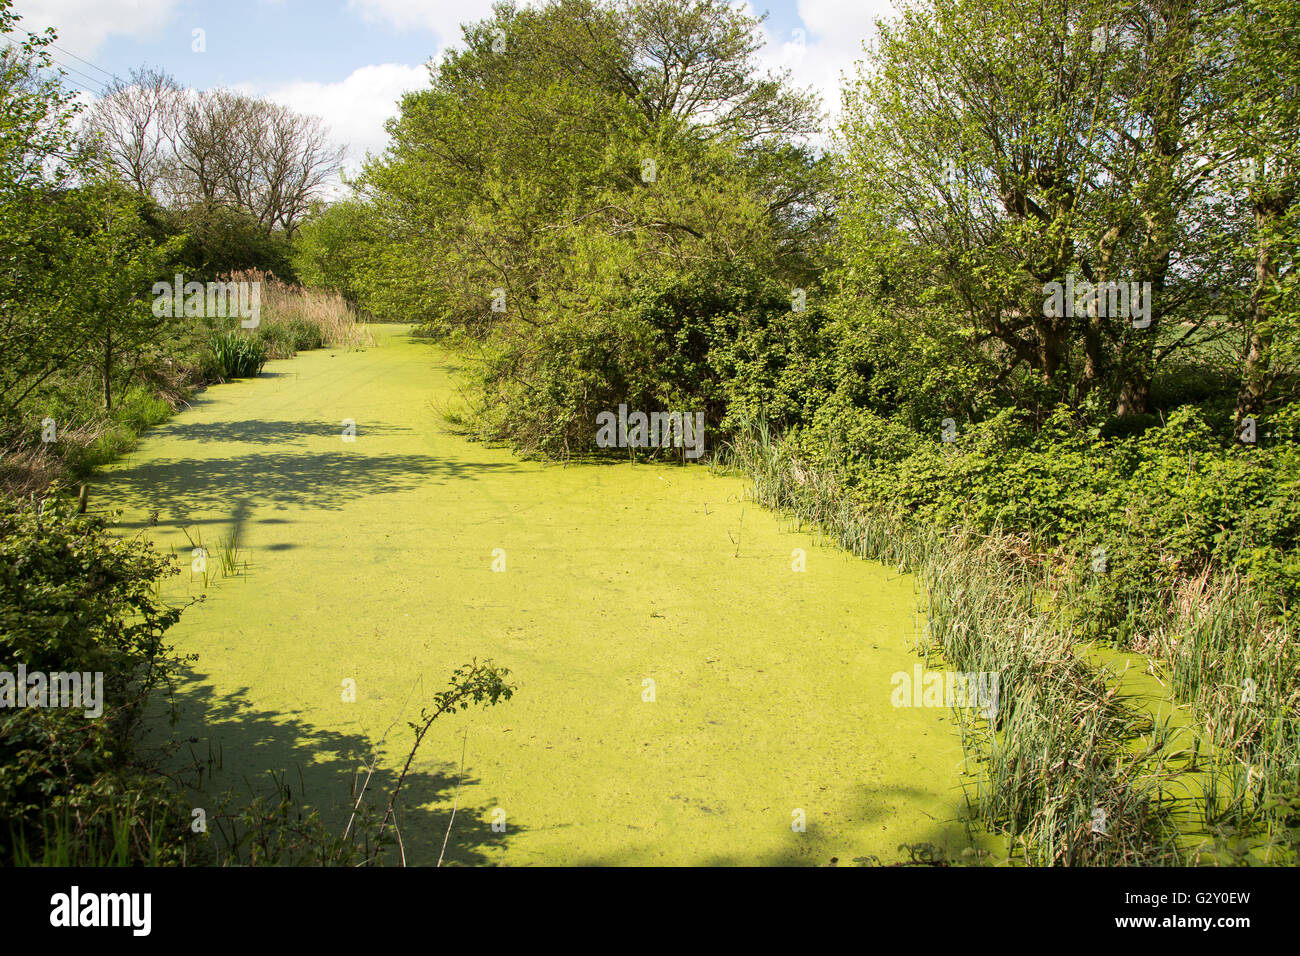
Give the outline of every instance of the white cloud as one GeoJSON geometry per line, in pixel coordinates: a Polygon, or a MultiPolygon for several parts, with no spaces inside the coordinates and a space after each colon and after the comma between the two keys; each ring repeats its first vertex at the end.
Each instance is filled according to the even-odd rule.
{"type": "Polygon", "coordinates": [[[460,25],[490,17],[493,0],[460,0],[454,3],[446,0],[356,0],[349,0],[347,7],[367,22],[386,25],[399,30],[424,29],[433,33],[444,46],[459,43],[461,39],[460,25]]]}
{"type": "Polygon", "coordinates": [[[775,35],[767,31],[769,24],[764,25],[768,43],[760,57],[766,66],[790,68],[795,85],[812,87],[822,96],[822,106],[834,123],[841,106],[842,79],[854,77],[855,63],[863,58],[863,43],[875,36],[875,19],[892,17],[897,11],[891,0],[798,0],[797,11],[802,22],[802,37],[794,32],[784,35],[775,35]]]}
{"type": "MultiPolygon", "coordinates": [[[[173,18],[180,0],[18,0],[14,11],[23,18],[18,28],[36,33],[52,25],[58,33],[60,46],[82,56],[91,57],[111,35],[155,37],[173,18]]],[[[183,39],[187,49],[191,39],[187,31],[183,39]]],[[[72,66],[83,66],[74,60],[72,66]]]]}
{"type": "Polygon", "coordinates": [[[389,138],[383,127],[385,120],[396,114],[398,101],[404,92],[426,88],[430,80],[425,65],[382,64],[360,67],[339,83],[296,81],[273,88],[262,93],[266,98],[286,105],[300,112],[320,116],[329,128],[333,142],[349,146],[344,167],[354,172],[368,152],[379,153],[386,147],[389,138]]]}

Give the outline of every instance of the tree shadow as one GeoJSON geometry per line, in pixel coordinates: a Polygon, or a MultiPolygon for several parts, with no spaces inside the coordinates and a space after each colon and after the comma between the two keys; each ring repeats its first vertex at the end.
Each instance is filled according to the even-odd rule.
{"type": "MultiPolygon", "coordinates": [[[[421,485],[480,478],[490,473],[520,470],[511,462],[461,462],[423,454],[372,455],[342,450],[334,452],[259,453],[212,459],[158,459],[139,463],[111,475],[107,482],[115,499],[131,499],[146,509],[158,512],[158,520],[179,525],[228,523],[239,520],[238,503],[251,501],[285,511],[309,506],[331,510],[359,497],[377,492],[402,492],[421,485]]],[[[141,527],[156,521],[119,522],[123,528],[141,527]]]]}
{"type": "MultiPolygon", "coordinates": [[[[364,805],[372,809],[368,833],[372,836],[398,778],[401,766],[376,766],[367,783],[367,769],[379,740],[366,733],[351,733],[317,727],[295,715],[258,709],[249,702],[249,687],[219,696],[201,673],[188,666],[181,671],[173,698],[176,715],[156,713],[149,719],[146,745],[174,754],[168,759],[169,769],[187,783],[188,795],[211,816],[219,807],[223,794],[233,792],[233,811],[257,795],[278,803],[277,779],[282,779],[299,809],[317,811],[330,832],[341,836],[347,827],[357,798],[364,784],[364,805]]],[[[512,820],[508,832],[493,832],[490,816],[493,807],[466,805],[463,788],[478,782],[468,775],[458,780],[456,756],[420,752],[405,780],[398,801],[397,821],[402,845],[386,847],[381,863],[400,866],[403,852],[408,866],[436,865],[446,843],[443,865],[486,865],[502,860],[509,837],[523,829],[512,820]],[[460,786],[460,798],[450,835],[451,807],[460,786]],[[419,769],[440,764],[445,770],[419,769]]],[[[404,718],[418,715],[418,703],[412,701],[413,713],[397,716],[387,732],[389,742],[409,737],[404,718]]],[[[358,834],[359,822],[354,822],[351,836],[358,834]]]]}
{"type": "MultiPolygon", "coordinates": [[[[182,417],[162,424],[150,432],[150,437],[165,437],[202,443],[288,444],[314,438],[340,438],[342,434],[342,422],[251,419],[213,422],[187,421],[182,417]]],[[[413,428],[379,423],[368,424],[363,420],[356,424],[357,439],[413,432],[413,428]]]]}
{"type": "MultiPolygon", "coordinates": [[[[934,820],[921,839],[893,848],[881,858],[846,858],[843,841],[837,836],[836,824],[809,816],[803,832],[792,831],[789,846],[759,854],[739,852],[709,854],[686,865],[708,867],[787,867],[876,865],[885,866],[942,865],[961,864],[969,860],[961,854],[973,844],[963,833],[964,802],[952,805],[953,816],[947,820],[934,820]]],[[[858,784],[849,821],[853,825],[888,823],[893,817],[890,807],[891,801],[928,798],[928,791],[901,785],[874,785],[858,784]]],[[[641,865],[635,852],[592,854],[579,860],[576,865],[597,867],[641,865]]],[[[976,841],[985,850],[991,839],[976,841]]],[[[737,844],[744,844],[744,834],[737,833],[737,844]]]]}

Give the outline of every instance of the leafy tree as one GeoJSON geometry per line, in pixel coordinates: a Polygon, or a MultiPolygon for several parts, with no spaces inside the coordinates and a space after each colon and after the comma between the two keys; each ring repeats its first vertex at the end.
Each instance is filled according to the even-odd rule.
{"type": "MultiPolygon", "coordinates": [[[[829,233],[830,168],[804,142],[819,120],[814,98],[757,67],[758,21],[716,0],[557,0],[535,9],[499,4],[492,18],[464,29],[465,48],[449,53],[433,73],[430,89],[407,95],[390,127],[392,147],[365,167],[358,185],[376,221],[363,298],[480,342],[480,412],[484,433],[557,452],[593,443],[588,411],[625,388],[656,402],[704,398],[672,372],[652,383],[664,340],[636,316],[648,289],[667,288],[681,271],[705,283],[684,301],[706,302],[732,294],[716,284],[723,263],[763,272],[780,289],[787,311],[792,289],[812,285],[818,270],[816,244],[829,233]]],[[[717,396],[708,399],[711,419],[722,418],[717,396]]],[[[668,366],[697,363],[700,356],[676,356],[668,366]]],[[[334,248],[348,248],[336,233],[334,248]]]]}
{"type": "Polygon", "coordinates": [[[57,81],[42,74],[53,63],[46,48],[54,41],[53,33],[20,35],[10,0],[0,0],[0,35],[6,43],[0,53],[0,351],[6,358],[0,365],[0,413],[10,419],[23,399],[67,364],[82,345],[77,317],[66,308],[69,291],[57,272],[60,217],[51,196],[67,186],[84,163],[73,134],[74,103],[57,81]]]}
{"type": "Polygon", "coordinates": [[[254,269],[271,273],[287,281],[294,281],[297,277],[293,262],[293,245],[282,230],[268,232],[252,214],[238,206],[202,203],[176,210],[160,209],[157,218],[169,236],[184,236],[178,256],[188,266],[187,277],[202,281],[211,281],[233,272],[254,269]]]}
{"type": "Polygon", "coordinates": [[[317,206],[303,223],[295,237],[293,256],[294,269],[305,284],[338,292],[355,308],[361,308],[364,298],[368,307],[375,307],[369,281],[369,263],[378,253],[377,246],[380,241],[374,208],[354,197],[325,206],[317,206]]]}
{"type": "MultiPolygon", "coordinates": [[[[885,24],[856,84],[847,92],[841,235],[847,310],[876,300],[883,320],[903,323],[907,338],[941,355],[979,383],[975,391],[1041,411],[1058,401],[1111,405],[1123,416],[1147,412],[1153,369],[1186,348],[1245,275],[1219,225],[1224,210],[1211,207],[1215,167],[1205,162],[1206,105],[1219,57],[1207,3],[1105,4],[1076,0],[1049,10],[1021,0],[920,1],[907,6],[898,22],[885,24]],[[1048,288],[1074,281],[1139,290],[1136,302],[1117,316],[1118,299],[1048,305],[1048,288]]],[[[979,401],[965,401],[948,411],[974,415],[979,401]]]]}
{"type": "Polygon", "coordinates": [[[1253,266],[1244,315],[1244,352],[1236,408],[1237,429],[1245,416],[1261,416],[1269,404],[1277,402],[1277,383],[1296,374],[1300,350],[1300,306],[1294,268],[1300,225],[1300,7],[1276,0],[1244,0],[1233,6],[1230,16],[1219,22],[1225,66],[1217,78],[1215,108],[1208,139],[1228,175],[1229,192],[1246,210],[1250,222],[1241,243],[1253,266]]]}
{"type": "Polygon", "coordinates": [[[97,183],[68,194],[64,199],[68,251],[61,275],[68,288],[68,308],[79,317],[84,343],[82,353],[99,368],[105,411],[113,408],[113,381],[121,365],[138,366],[144,352],[156,346],[162,330],[173,322],[171,315],[154,313],[154,283],[167,278],[170,266],[175,262],[183,241],[179,236],[161,244],[155,243],[141,214],[142,200],[113,183],[97,183]]]}

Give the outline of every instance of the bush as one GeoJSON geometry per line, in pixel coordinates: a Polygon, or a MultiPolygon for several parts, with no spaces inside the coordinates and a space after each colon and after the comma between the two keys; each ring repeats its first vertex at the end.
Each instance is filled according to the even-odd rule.
{"type": "Polygon", "coordinates": [[[265,322],[259,327],[258,338],[266,346],[268,359],[290,359],[296,352],[323,348],[325,344],[324,335],[320,327],[313,323],[297,318],[284,322],[265,322]]]}
{"type": "Polygon", "coordinates": [[[104,518],[79,516],[55,500],[22,501],[0,496],[0,670],[14,675],[21,664],[29,672],[102,673],[102,715],[88,717],[83,707],[0,708],[0,818],[8,823],[0,833],[0,861],[63,863],[158,862],[171,856],[185,833],[186,812],[163,778],[140,769],[133,742],[145,703],[154,689],[171,681],[182,662],[164,642],[165,632],[177,622],[182,610],[164,605],[156,595],[157,581],[176,571],[172,561],[142,542],[118,540],[108,532],[104,518]]]}
{"type": "Polygon", "coordinates": [[[163,228],[169,234],[183,234],[186,242],[180,258],[189,265],[187,277],[203,282],[216,280],[233,270],[260,269],[291,278],[295,275],[292,262],[293,244],[280,229],[270,233],[251,213],[239,208],[216,204],[199,204],[183,210],[162,210],[159,216],[163,228]]]}
{"type": "Polygon", "coordinates": [[[1257,447],[1246,447],[1217,432],[1196,407],[1182,406],[1166,422],[1134,435],[1108,436],[1103,429],[1079,426],[1066,408],[1058,409],[1036,433],[1021,416],[1007,408],[979,423],[959,425],[952,442],[943,442],[937,422],[932,434],[916,434],[897,421],[864,409],[844,408],[833,401],[819,410],[812,424],[791,436],[791,451],[842,480],[860,501],[876,509],[904,514],[915,524],[945,529],[964,525],[986,535],[996,532],[1024,537],[1037,553],[1060,563],[1073,584],[1069,593],[1086,636],[1125,641],[1138,625],[1137,609],[1156,605],[1182,579],[1208,572],[1240,571],[1276,610],[1300,599],[1300,447],[1290,440],[1289,419],[1281,415],[1257,447]],[[1104,552],[1106,572],[1094,572],[1092,563],[1104,552]]]}
{"type": "Polygon", "coordinates": [[[309,322],[300,320],[294,320],[289,323],[288,328],[292,344],[295,351],[299,351],[319,349],[325,347],[325,339],[322,330],[319,326],[309,322]]]}
{"type": "Polygon", "coordinates": [[[290,358],[295,354],[294,337],[291,329],[285,324],[277,324],[263,323],[258,330],[258,339],[264,345],[268,359],[285,359],[290,358]]]}
{"type": "Polygon", "coordinates": [[[741,420],[763,415],[773,426],[785,427],[806,420],[830,390],[832,375],[822,355],[823,315],[815,305],[794,312],[789,288],[742,262],[709,260],[678,274],[647,273],[634,277],[626,287],[584,282],[575,297],[587,306],[580,309],[561,295],[537,303],[538,325],[523,332],[508,328],[477,351],[473,368],[481,403],[475,410],[475,430],[480,437],[508,441],[519,451],[561,456],[595,449],[595,415],[625,402],[631,410],[702,412],[712,448],[741,420]]]}

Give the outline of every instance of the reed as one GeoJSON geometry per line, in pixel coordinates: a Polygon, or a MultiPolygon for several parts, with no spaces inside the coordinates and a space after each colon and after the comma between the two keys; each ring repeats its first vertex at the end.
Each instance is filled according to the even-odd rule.
{"type": "Polygon", "coordinates": [[[223,382],[234,379],[254,377],[260,374],[267,359],[267,350],[261,339],[240,330],[217,330],[212,333],[209,343],[212,373],[223,382]]]}
{"type": "Polygon", "coordinates": [[[247,559],[242,556],[243,552],[238,545],[234,533],[221,537],[218,543],[217,554],[222,578],[235,577],[242,574],[246,575],[248,568],[247,559]]]}
{"type": "Polygon", "coordinates": [[[347,348],[372,346],[376,343],[367,325],[359,321],[354,309],[338,294],[284,282],[269,273],[256,270],[234,271],[222,280],[260,283],[260,298],[261,310],[259,334],[272,345],[273,351],[282,352],[287,342],[288,354],[273,354],[274,358],[287,358],[295,351],[322,347],[347,348]]]}
{"type": "Polygon", "coordinates": [[[1060,556],[1045,553],[1032,537],[917,526],[896,510],[867,508],[854,499],[839,476],[802,462],[758,420],[743,423],[711,467],[748,477],[754,500],[783,516],[793,530],[809,531],[856,554],[914,573],[923,625],[917,651],[946,661],[956,670],[1000,673],[1003,700],[993,721],[958,711],[963,743],[977,778],[969,807],[981,824],[1008,837],[1012,858],[1031,864],[1177,864],[1221,861],[1225,843],[1257,862],[1293,861],[1299,822],[1295,781],[1300,777],[1300,676],[1294,634],[1286,624],[1268,617],[1243,581],[1207,577],[1129,611],[1141,638],[1137,648],[1169,665],[1175,699],[1190,705],[1206,730],[1193,729],[1191,746],[1203,756],[1188,761],[1188,734],[1126,703],[1113,676],[1082,659],[1070,580],[1059,573],[1060,556]],[[1212,845],[1190,846],[1185,832],[1196,827],[1222,835],[1212,845]]]}
{"type": "Polygon", "coordinates": [[[197,573],[202,579],[205,591],[216,575],[209,564],[210,553],[203,543],[201,529],[196,527],[192,536],[188,528],[183,527],[181,530],[190,546],[189,559],[190,574],[191,578],[197,573]]]}

